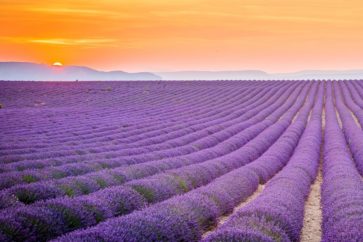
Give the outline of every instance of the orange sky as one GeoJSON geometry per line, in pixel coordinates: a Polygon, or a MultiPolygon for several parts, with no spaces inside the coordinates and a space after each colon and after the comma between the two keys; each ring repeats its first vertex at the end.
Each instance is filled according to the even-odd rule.
{"type": "Polygon", "coordinates": [[[84,65],[104,70],[119,69],[127,71],[211,70],[258,69],[273,72],[295,71],[305,69],[354,69],[363,68],[363,1],[359,0],[346,1],[342,0],[232,0],[225,1],[209,0],[84,0],[75,1],[61,0],[36,1],[32,0],[0,0],[0,61],[29,61],[41,63],[50,63],[58,61],[71,65],[84,65]]]}

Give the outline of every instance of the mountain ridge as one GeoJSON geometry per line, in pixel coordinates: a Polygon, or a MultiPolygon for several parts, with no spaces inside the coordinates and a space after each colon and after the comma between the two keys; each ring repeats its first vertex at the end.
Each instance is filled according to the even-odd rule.
{"type": "Polygon", "coordinates": [[[140,72],[132,73],[119,70],[107,71],[101,71],[85,66],[53,66],[28,62],[0,62],[0,80],[45,81],[73,81],[77,80],[86,81],[101,81],[124,80],[213,80],[315,80],[326,80],[363,79],[363,69],[339,70],[305,70],[287,73],[270,73],[259,70],[238,70],[216,71],[197,71],[193,70],[181,71],[157,72],[140,72]]]}
{"type": "Polygon", "coordinates": [[[326,79],[334,80],[349,79],[363,79],[363,70],[357,69],[352,70],[304,70],[295,72],[285,73],[270,73],[262,71],[256,70],[245,70],[237,71],[239,70],[229,71],[187,71],[165,72],[156,72],[156,74],[160,76],[164,79],[175,80],[311,80],[315,79],[319,80],[326,79]]]}
{"type": "Polygon", "coordinates": [[[132,73],[121,71],[101,71],[93,69],[89,67],[81,66],[51,66],[44,64],[40,64],[28,62],[0,62],[0,80],[24,80],[47,81],[73,81],[77,80],[94,81],[100,80],[104,81],[109,80],[160,80],[161,77],[149,72],[144,72],[132,73]]]}

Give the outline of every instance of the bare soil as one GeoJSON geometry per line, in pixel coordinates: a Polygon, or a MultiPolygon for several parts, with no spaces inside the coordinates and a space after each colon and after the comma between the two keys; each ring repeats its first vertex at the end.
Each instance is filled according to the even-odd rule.
{"type": "Polygon", "coordinates": [[[213,227],[212,229],[205,232],[202,236],[202,238],[204,238],[208,235],[213,232],[219,227],[227,221],[230,216],[231,216],[248,203],[255,199],[263,190],[265,185],[262,185],[260,183],[256,191],[249,197],[244,201],[237,205],[234,209],[232,213],[221,216],[218,220],[217,226],[213,227]]]}
{"type": "Polygon", "coordinates": [[[311,191],[305,205],[304,218],[304,223],[301,235],[301,242],[317,242],[321,241],[322,232],[321,228],[322,218],[321,203],[320,205],[321,197],[320,191],[322,180],[322,176],[320,171],[315,181],[311,187],[311,191]]]}

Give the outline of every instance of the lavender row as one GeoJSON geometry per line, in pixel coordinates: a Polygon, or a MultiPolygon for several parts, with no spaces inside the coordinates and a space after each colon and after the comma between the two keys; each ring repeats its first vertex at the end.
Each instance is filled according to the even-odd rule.
{"type": "MultiPolygon", "coordinates": [[[[125,185],[130,186],[146,197],[149,202],[158,202],[179,194],[189,191],[195,188],[208,183],[214,179],[241,166],[245,165],[256,159],[266,151],[280,136],[289,125],[293,117],[303,103],[308,89],[306,88],[304,92],[299,96],[291,109],[287,111],[281,121],[271,125],[251,140],[256,134],[253,129],[246,129],[245,137],[241,136],[236,139],[246,142],[242,147],[224,156],[201,163],[173,170],[147,178],[126,183],[125,185]]],[[[251,128],[256,128],[257,125],[251,128]]]]}
{"type": "Polygon", "coordinates": [[[333,102],[332,91],[332,82],[327,82],[326,104],[325,137],[323,171],[323,181],[321,190],[322,196],[322,209],[323,219],[322,230],[323,234],[322,241],[360,241],[363,237],[363,183],[361,175],[358,172],[352,159],[345,139],[341,129],[339,127],[333,102]]]}
{"type": "Polygon", "coordinates": [[[347,85],[352,95],[352,97],[354,101],[359,106],[362,108],[363,108],[363,90],[362,86],[358,85],[361,83],[359,82],[354,81],[347,83],[347,85]]]}
{"type": "MultiPolygon", "coordinates": [[[[195,101],[195,99],[196,98],[192,98],[191,100],[195,101]]],[[[83,128],[85,127],[83,126],[82,126],[83,128]]],[[[196,102],[193,103],[195,104],[196,102]]],[[[190,109],[190,104],[189,107],[190,109]]],[[[207,98],[207,100],[208,100],[208,99],[207,98]]],[[[164,99],[164,101],[165,101],[165,100],[164,99]]],[[[108,114],[108,116],[109,116],[109,115],[108,114]]],[[[101,115],[101,117],[102,117],[102,116],[101,115]]],[[[69,127],[69,124],[68,125],[69,127]]],[[[53,127],[54,129],[54,126],[53,127]]]]}
{"type": "MultiPolygon", "coordinates": [[[[159,131],[160,132],[161,132],[162,135],[163,133],[164,132],[159,131]]],[[[145,136],[141,137],[143,138],[147,137],[145,136]]],[[[168,132],[170,131],[169,129],[168,132]]]]}
{"type": "MultiPolygon", "coordinates": [[[[28,215],[29,211],[38,211],[37,213],[40,217],[34,218],[35,220],[52,221],[51,228],[47,228],[46,234],[51,237],[60,234],[76,229],[64,220],[64,216],[58,215],[59,219],[51,219],[49,216],[55,217],[55,213],[60,210],[73,214],[77,218],[79,228],[89,226],[97,223],[95,213],[99,220],[103,220],[110,215],[113,216],[129,212],[135,209],[144,207],[147,203],[149,193],[142,193],[144,197],[139,194],[140,190],[134,190],[133,195],[121,196],[130,192],[130,188],[123,186],[108,189],[86,196],[79,197],[74,199],[58,199],[37,203],[31,206],[32,210],[28,207],[18,208],[11,213],[11,217],[7,212],[2,219],[9,221],[14,221],[14,223],[8,222],[6,229],[10,229],[14,240],[22,239],[23,234],[14,231],[28,231],[29,225],[24,224],[19,227],[15,228],[16,225],[14,220],[18,220],[22,218],[22,212],[28,215]],[[93,205],[93,209],[98,211],[91,215],[87,208],[96,201],[99,203],[93,205]],[[118,196],[116,201],[109,197],[114,195],[123,194],[118,196]],[[127,207],[124,211],[120,210],[120,203],[122,208],[127,207]],[[137,203],[130,208],[126,205],[130,205],[137,203]],[[132,202],[127,198],[132,197],[132,202]]],[[[256,142],[257,146],[255,145],[246,150],[247,154],[263,144],[267,147],[271,145],[262,141],[276,133],[276,128],[280,127],[280,133],[288,126],[296,111],[302,104],[305,98],[299,98],[295,108],[291,109],[284,119],[280,120],[278,126],[273,127],[260,138],[259,142],[256,142]]],[[[36,241],[44,238],[44,233],[38,235],[39,231],[33,231],[33,235],[36,241]]],[[[289,131],[296,136],[296,141],[299,140],[295,130],[289,131]]],[[[174,187],[181,192],[185,186],[174,187]]],[[[194,181],[198,178],[200,174],[194,173],[194,181]]],[[[182,177],[179,177],[178,182],[183,181],[182,177]]],[[[302,97],[306,95],[307,87],[306,90],[302,97]]],[[[30,216],[35,217],[32,213],[30,216]]]]}
{"type": "MultiPolygon", "coordinates": [[[[10,187],[17,184],[31,183],[40,180],[55,179],[73,175],[79,175],[106,168],[119,167],[117,166],[132,164],[145,162],[153,160],[161,159],[160,152],[154,152],[154,155],[150,154],[137,157],[129,157],[126,159],[110,159],[103,161],[99,161],[83,163],[77,163],[37,170],[28,170],[20,172],[10,172],[2,175],[0,179],[0,187],[3,188],[10,187]]],[[[215,139],[211,136],[206,138],[204,145],[208,147],[212,147],[214,155],[216,156],[225,154],[229,152],[225,145],[229,146],[231,150],[238,148],[240,143],[238,140],[232,139],[236,142],[229,142],[219,143],[220,141],[215,139]],[[213,144],[219,144],[221,146],[225,146],[219,155],[214,151],[213,144]],[[211,141],[213,145],[209,145],[211,141]]],[[[275,105],[271,105],[260,113],[263,119],[276,108],[275,105]]],[[[254,124],[256,120],[252,119],[240,125],[245,125],[246,128],[254,124]]],[[[169,152],[169,158],[175,156],[181,155],[180,150],[176,150],[177,153],[173,153],[169,152]]],[[[280,97],[280,102],[286,98],[287,94],[286,93],[280,97]]],[[[228,133],[221,133],[226,138],[228,137],[228,133]]],[[[196,150],[195,147],[190,147],[190,151],[196,150]]],[[[290,105],[293,103],[290,97],[290,105]]],[[[209,152],[208,149],[203,151],[209,152]]]]}
{"type": "MultiPolygon", "coordinates": [[[[123,182],[155,173],[185,165],[202,162],[208,159],[213,159],[220,160],[222,158],[216,158],[212,154],[218,155],[217,150],[225,149],[222,154],[228,153],[225,145],[218,145],[219,149],[213,148],[209,153],[203,152],[196,156],[185,157],[182,159],[177,159],[165,161],[157,161],[152,163],[148,162],[144,164],[128,167],[102,171],[79,177],[72,177],[56,181],[33,183],[35,184],[16,186],[10,189],[5,190],[0,193],[0,208],[18,205],[22,203],[30,204],[38,200],[68,195],[73,196],[93,192],[105,187],[123,183],[123,182]]],[[[283,113],[289,108],[299,89],[297,89],[289,102],[284,105],[274,112],[274,118],[270,118],[245,130],[229,140],[229,144],[235,143],[235,149],[236,146],[244,148],[242,146],[257,135],[266,128],[283,113]]],[[[230,156],[234,157],[237,152],[232,152],[230,156]]],[[[223,159],[228,158],[224,155],[223,159]]],[[[300,97],[300,102],[303,100],[300,97]]]]}
{"type": "MultiPolygon", "coordinates": [[[[122,137],[126,138],[128,137],[137,134],[145,133],[145,131],[152,130],[155,130],[155,128],[151,129],[149,126],[146,130],[142,130],[142,127],[138,126],[134,126],[134,124],[133,123],[133,127],[137,128],[137,130],[131,129],[126,127],[125,130],[128,133],[122,134],[121,138],[122,137]]],[[[100,116],[99,117],[98,112],[102,110],[91,110],[96,112],[94,112],[93,116],[98,118],[103,117],[103,115],[107,115],[108,121],[110,118],[110,113],[102,113],[100,114],[104,114],[100,116]]],[[[85,133],[87,139],[92,139],[93,137],[97,137],[97,132],[92,132],[94,133],[85,133]]],[[[211,114],[209,113],[213,110],[208,110],[208,111],[203,108],[204,104],[203,105],[203,106],[198,105],[196,108],[200,109],[204,113],[211,114]]],[[[197,117],[195,108],[189,107],[188,113],[194,114],[197,117]]],[[[120,113],[115,109],[112,114],[120,120],[120,113]]],[[[63,135],[66,130],[64,130],[64,127],[61,127],[59,135],[64,138],[62,135],[63,135]]],[[[82,130],[78,130],[73,127],[71,127],[73,131],[79,133],[77,134],[82,134],[82,130]]],[[[184,112],[178,107],[177,111],[179,111],[177,116],[175,117],[180,117],[180,112],[184,112]]],[[[59,129],[59,127],[54,127],[54,125],[51,125],[52,131],[55,129],[59,129]]],[[[111,134],[111,132],[105,133],[103,132],[101,137],[108,134],[111,134]]],[[[56,138],[58,133],[57,132],[53,132],[54,137],[56,138]]],[[[122,115],[121,117],[123,121],[126,115],[122,115]]],[[[146,123],[142,122],[143,125],[148,126],[150,125],[148,124],[144,124],[146,123]]],[[[68,123],[67,129],[69,127],[73,123],[69,124],[68,123]]],[[[87,128],[88,127],[82,126],[83,130],[87,128]]],[[[194,100],[196,98],[190,97],[191,100],[194,100]]],[[[210,104],[209,102],[204,105],[210,105],[211,103],[210,104]]],[[[93,121],[88,119],[87,122],[93,121]]],[[[37,135],[36,131],[33,135],[37,135]]],[[[167,127],[171,124],[167,124],[169,125],[165,127],[167,127]]],[[[222,103],[226,101],[223,99],[224,100],[222,103]]],[[[217,94],[220,95],[222,94],[217,94]]],[[[233,99],[233,94],[232,97],[233,99]]],[[[47,128],[49,127],[44,127],[47,128]]],[[[25,134],[28,135],[30,134],[25,134]]]]}
{"type": "MultiPolygon", "coordinates": [[[[354,120],[350,111],[344,103],[343,97],[339,89],[339,85],[336,83],[334,83],[334,91],[336,99],[335,100],[336,107],[339,113],[340,118],[342,122],[342,129],[345,135],[345,139],[347,140],[353,157],[357,168],[361,175],[363,175],[363,131],[357,125],[354,120]]],[[[346,103],[349,103],[351,97],[348,95],[344,95],[346,103]]]]}
{"type": "MultiPolygon", "coordinates": [[[[185,174],[188,179],[178,173],[163,175],[154,179],[151,177],[149,181],[151,180],[150,184],[145,184],[148,180],[138,183],[126,184],[123,186],[118,186],[100,191],[86,196],[82,196],[72,199],[66,199],[62,198],[40,202],[24,208],[18,207],[11,211],[11,216],[7,214],[0,219],[0,222],[9,221],[15,221],[7,224],[7,226],[14,226],[17,219],[22,218],[22,214],[31,211],[40,211],[36,214],[40,214],[42,220],[47,221],[56,220],[56,226],[52,226],[61,232],[47,231],[48,236],[56,236],[73,230],[75,229],[97,224],[97,220],[102,221],[108,218],[128,213],[136,209],[140,209],[144,207],[148,204],[162,200],[174,195],[183,193],[193,188],[203,184],[220,175],[229,171],[235,167],[237,162],[230,164],[225,168],[226,164],[218,164],[218,161],[213,163],[208,162],[208,164],[197,167],[196,172],[192,173],[188,170],[184,169],[185,174]],[[61,210],[73,214],[80,221],[75,228],[66,222],[64,217],[56,216],[56,210],[61,210]],[[87,208],[92,205],[96,213],[90,214],[87,208]],[[58,220],[51,217],[58,217],[62,218],[58,220]],[[144,185],[152,185],[148,189],[144,185]],[[95,200],[99,204],[94,204],[95,200]]],[[[22,225],[19,227],[9,228],[13,231],[10,233],[17,237],[17,231],[26,231],[27,225],[22,225]]],[[[34,234],[37,241],[45,235],[34,234]]]]}
{"type": "MultiPolygon", "coordinates": [[[[53,138],[56,138],[56,133],[52,132],[53,138]]],[[[127,132],[124,137],[130,137],[131,134],[127,134],[127,132]]],[[[37,135],[39,138],[39,133],[34,134],[37,135]]],[[[100,133],[103,135],[101,137],[105,136],[104,135],[104,133],[100,133]]],[[[91,135],[93,135],[94,132],[93,131],[91,135]]],[[[193,113],[195,114],[195,109],[193,113]]],[[[108,114],[107,116],[109,118],[110,118],[108,114]]],[[[89,139],[90,139],[90,137],[86,137],[89,139]]],[[[204,110],[203,108],[200,110],[204,110]]],[[[84,126],[82,127],[86,127],[88,126],[84,126]]],[[[184,112],[183,113],[184,115],[184,112]]],[[[54,128],[54,125],[53,126],[54,128]]]]}
{"type": "MultiPolygon", "coordinates": [[[[158,134],[165,134],[165,132],[169,132],[177,129],[180,129],[180,127],[174,127],[171,131],[170,129],[166,130],[160,129],[163,127],[159,127],[158,131],[155,131],[149,134],[146,132],[141,132],[142,136],[139,137],[143,139],[144,140],[148,137],[152,137],[158,134]]],[[[112,138],[113,139],[117,138],[118,141],[116,142],[118,143],[120,142],[118,137],[104,137],[107,134],[103,133],[102,133],[98,135],[102,135],[103,139],[108,139],[112,138]]],[[[13,158],[10,160],[18,160],[22,158],[20,157],[9,157],[8,159],[13,158]]],[[[129,134],[125,134],[128,139],[130,139],[132,138],[131,134],[127,133],[129,134]]],[[[89,140],[89,136],[87,139],[87,142],[92,142],[92,147],[96,146],[95,145],[94,142],[90,141],[89,140]]],[[[182,126],[187,127],[191,124],[193,123],[186,123],[186,124],[182,126]]],[[[206,120],[199,120],[196,122],[205,122],[206,120]]],[[[214,116],[209,114],[208,116],[213,116],[209,118],[209,119],[214,118],[212,117],[214,116]]],[[[52,131],[52,137],[54,137],[54,133],[52,131]]],[[[42,151],[42,158],[44,155],[42,151]]],[[[193,122],[196,123],[195,119],[193,122]]],[[[74,147],[74,149],[78,149],[76,148],[74,147]]],[[[84,147],[84,146],[85,145],[81,146],[84,147]]],[[[115,132],[114,130],[113,133],[115,132]]],[[[236,110],[238,110],[237,108],[236,110]]],[[[78,133],[77,135],[79,135],[78,133]]],[[[82,143],[84,143],[83,141],[82,143]]],[[[237,107],[238,109],[238,106],[237,107]]],[[[83,140],[83,137],[82,138],[83,140]]]]}
{"type": "Polygon", "coordinates": [[[203,241],[207,242],[216,241],[299,241],[301,231],[303,224],[304,209],[305,201],[309,193],[311,184],[316,177],[319,163],[320,149],[322,141],[322,131],[321,116],[323,104],[323,83],[321,83],[320,89],[317,98],[310,120],[302,137],[293,155],[286,166],[268,182],[261,194],[255,199],[237,211],[222,225],[217,230],[206,237],[203,241]]]}
{"type": "MultiPolygon", "coordinates": [[[[46,165],[58,166],[62,164],[58,159],[53,160],[39,161],[27,161],[19,162],[8,164],[3,166],[0,170],[5,171],[19,170],[23,170],[27,168],[34,168],[38,169],[48,166],[46,165]]],[[[248,110],[243,108],[240,110],[245,113],[240,117],[236,120],[230,121],[216,126],[214,121],[214,128],[211,122],[198,125],[204,127],[209,127],[205,132],[201,131],[203,136],[210,135],[216,132],[221,128],[230,127],[234,122],[238,122],[238,120],[242,121],[247,119],[251,117],[255,114],[262,110],[259,108],[253,111],[245,112],[248,110]]],[[[187,144],[194,140],[198,140],[198,138],[201,138],[200,133],[194,132],[185,137],[174,140],[168,141],[173,145],[168,145],[173,147],[180,146],[187,144]]],[[[79,157],[76,158],[78,162],[84,160],[88,160],[88,161],[92,158],[97,158],[102,159],[102,157],[96,157],[92,149],[92,157],[86,156],[81,158],[79,157]]],[[[156,151],[155,146],[147,146],[143,150],[151,150],[156,151]]],[[[125,151],[125,153],[132,155],[134,150],[129,150],[129,152],[125,151]]],[[[76,159],[72,159],[63,162],[71,163],[76,159]]],[[[184,134],[189,130],[186,130],[177,132],[184,134]]],[[[163,139],[169,138],[170,132],[168,135],[164,135],[163,139]]],[[[103,151],[108,151],[103,147],[98,148],[103,151]]],[[[191,127],[188,132],[194,131],[191,127]]],[[[138,151],[143,149],[141,148],[135,150],[138,151]]],[[[267,100],[262,99],[263,102],[267,100]]],[[[154,138],[151,142],[156,140],[154,138]]]]}
{"type": "Polygon", "coordinates": [[[353,115],[354,115],[361,126],[363,125],[363,109],[358,105],[356,103],[352,98],[352,97],[351,93],[347,87],[349,83],[339,83],[339,85],[342,91],[344,96],[346,97],[345,101],[347,106],[351,109],[353,115]]]}
{"type": "MultiPolygon", "coordinates": [[[[26,167],[32,165],[30,164],[34,164],[36,168],[37,167],[42,167],[42,164],[46,164],[50,163],[51,166],[52,162],[48,162],[40,161],[38,162],[34,161],[30,161],[26,160],[28,161],[20,162],[12,163],[4,166],[3,171],[7,170],[7,171],[13,168],[18,168],[24,169],[24,163],[26,167]],[[9,169],[6,168],[9,167],[9,169]]],[[[169,132],[167,135],[163,135],[163,140],[160,140],[160,138],[156,140],[154,139],[148,141],[150,142],[146,143],[145,142],[145,141],[147,137],[145,137],[144,141],[140,144],[138,144],[138,148],[142,145],[149,144],[153,142],[158,141],[155,143],[158,143],[169,139],[175,135],[179,137],[180,133],[184,135],[191,131],[192,131],[196,130],[191,127],[188,128],[184,130],[174,132],[174,134],[169,132]]],[[[220,121],[216,120],[212,122],[208,122],[198,125],[200,126],[195,128],[208,127],[209,127],[214,124],[214,125],[220,121]]],[[[154,148],[156,147],[147,147],[148,150],[158,150],[154,148]]],[[[41,157],[43,158],[47,158],[43,155],[47,155],[42,152],[41,157]]],[[[229,122],[224,124],[225,126],[229,125],[230,127],[231,123],[229,122]]],[[[239,111],[243,111],[245,112],[248,110],[244,108],[241,108],[243,109],[239,111]]],[[[92,149],[92,155],[95,156],[97,152],[95,153],[92,149]]],[[[103,152],[107,151],[107,148],[105,151],[103,146],[102,148],[103,152]]],[[[162,130],[158,133],[165,134],[162,130]]],[[[114,149],[120,149],[116,146],[114,146],[114,149]]],[[[61,163],[59,161],[55,163],[57,164],[61,163]]],[[[128,154],[126,149],[125,154],[128,154]]],[[[93,147],[97,145],[95,144],[94,143],[93,147]]],[[[214,127],[212,127],[208,130],[210,130],[214,127]]],[[[86,159],[84,156],[82,159],[86,159]]],[[[243,117],[247,116],[248,115],[244,115],[243,117]]],[[[53,154],[55,153],[51,154],[49,155],[55,155],[53,154]]],[[[264,101],[264,99],[261,100],[264,101]]],[[[258,112],[258,110],[255,111],[258,112]]],[[[239,112],[242,113],[244,112],[239,112]]],[[[213,131],[208,131],[211,132],[213,131]]]]}
{"type": "MultiPolygon", "coordinates": [[[[85,92],[100,94],[107,98],[109,94],[106,89],[111,87],[114,91],[126,93],[127,94],[131,93],[131,95],[140,90],[161,91],[166,89],[171,90],[178,90],[183,89],[183,91],[190,90],[194,90],[207,89],[212,90],[217,88],[221,89],[240,88],[240,85],[236,83],[220,82],[207,82],[202,84],[194,82],[185,86],[185,82],[163,82],[157,83],[137,82],[137,84],[133,82],[109,82],[105,83],[99,82],[66,83],[58,82],[47,83],[47,85],[37,82],[28,83],[26,82],[1,82],[1,96],[7,101],[3,103],[8,107],[24,107],[32,103],[32,100],[20,100],[10,97],[15,97],[20,94],[21,94],[30,99],[37,99],[37,97],[42,96],[46,97],[51,102],[49,106],[56,107],[58,102],[64,106],[77,105],[84,106],[89,105],[78,101],[82,99],[85,92]],[[70,99],[64,100],[63,99],[64,94],[70,94],[76,98],[77,98],[76,102],[70,102],[70,99]],[[212,83],[213,88],[209,88],[212,83]],[[13,105],[18,102],[20,103],[17,105],[13,105]]],[[[270,83],[264,82],[246,82],[243,86],[257,88],[263,86],[270,85],[270,83]]]]}
{"type": "MultiPolygon", "coordinates": [[[[277,156],[276,160],[281,160],[287,162],[289,155],[282,155],[286,150],[292,153],[294,149],[294,141],[297,145],[300,136],[304,129],[305,122],[300,120],[308,117],[308,112],[302,112],[306,115],[300,115],[295,122],[291,125],[280,139],[274,144],[259,158],[255,161],[222,176],[206,186],[194,190],[184,195],[178,196],[145,209],[119,218],[111,219],[94,227],[84,230],[76,231],[56,240],[59,241],[69,241],[74,240],[95,241],[195,241],[201,238],[202,232],[210,226],[214,224],[219,216],[232,211],[233,207],[251,195],[257,188],[259,181],[259,177],[252,168],[252,165],[262,159],[263,163],[275,156],[277,156]]],[[[304,109],[308,108],[310,104],[305,104],[304,109]]],[[[286,120],[281,120],[277,122],[286,122],[286,120]]],[[[267,169],[265,171],[275,172],[267,169]]]]}

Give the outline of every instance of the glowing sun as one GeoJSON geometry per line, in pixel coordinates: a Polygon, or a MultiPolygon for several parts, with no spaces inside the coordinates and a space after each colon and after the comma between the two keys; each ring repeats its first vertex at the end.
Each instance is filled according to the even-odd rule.
{"type": "Polygon", "coordinates": [[[60,62],[55,62],[51,65],[59,67],[64,65],[60,62]]]}

